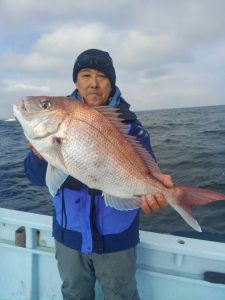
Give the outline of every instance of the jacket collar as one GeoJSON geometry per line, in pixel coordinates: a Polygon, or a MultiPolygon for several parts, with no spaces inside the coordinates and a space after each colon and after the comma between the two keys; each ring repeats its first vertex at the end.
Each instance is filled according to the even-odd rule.
{"type": "MultiPolygon", "coordinates": [[[[121,117],[126,121],[131,121],[136,119],[137,118],[135,114],[129,110],[130,106],[126,101],[121,95],[120,89],[116,86],[116,90],[113,96],[109,99],[109,103],[108,106],[110,107],[119,108],[119,112],[121,113],[121,117]]],[[[78,90],[76,89],[75,89],[72,94],[67,97],[69,97],[82,101],[78,90]]]]}

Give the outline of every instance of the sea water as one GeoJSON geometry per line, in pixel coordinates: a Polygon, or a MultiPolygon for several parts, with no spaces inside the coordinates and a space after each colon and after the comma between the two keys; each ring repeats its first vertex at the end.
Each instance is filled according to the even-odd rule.
{"type": "MultiPolygon", "coordinates": [[[[137,112],[138,117],[144,126],[149,131],[151,138],[151,143],[161,169],[164,173],[172,175],[173,180],[176,185],[189,185],[191,186],[212,189],[225,194],[225,106],[211,106],[209,107],[203,107],[157,110],[137,112]]],[[[24,137],[23,132],[20,126],[17,122],[1,121],[0,122],[0,207],[50,215],[52,214],[52,203],[51,198],[46,187],[35,187],[31,185],[25,176],[23,165],[23,161],[28,152],[28,143],[24,137]]],[[[195,207],[192,212],[202,228],[203,233],[195,233],[173,209],[169,207],[161,210],[160,213],[140,214],[140,226],[142,230],[174,234],[190,235],[194,237],[225,241],[225,201],[219,201],[207,205],[195,207]]]]}

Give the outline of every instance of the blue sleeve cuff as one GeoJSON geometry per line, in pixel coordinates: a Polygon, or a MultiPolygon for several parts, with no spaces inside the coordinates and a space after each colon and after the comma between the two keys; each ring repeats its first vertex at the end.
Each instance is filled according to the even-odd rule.
{"type": "Polygon", "coordinates": [[[24,161],[24,166],[25,172],[27,177],[33,185],[41,186],[45,186],[46,184],[45,179],[47,167],[47,163],[46,161],[39,158],[36,155],[35,156],[31,150],[24,161]]]}

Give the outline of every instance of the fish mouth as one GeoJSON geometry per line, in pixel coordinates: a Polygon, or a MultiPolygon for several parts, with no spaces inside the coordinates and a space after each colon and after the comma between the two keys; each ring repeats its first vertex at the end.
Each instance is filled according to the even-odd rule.
{"type": "Polygon", "coordinates": [[[24,96],[26,97],[23,97],[14,105],[15,109],[16,110],[23,114],[30,113],[31,113],[30,108],[29,110],[29,105],[27,105],[31,102],[29,101],[34,97],[28,96],[24,96]]]}
{"type": "Polygon", "coordinates": [[[25,97],[21,98],[18,102],[13,105],[13,110],[15,119],[20,122],[22,116],[26,118],[27,118],[28,115],[29,117],[29,111],[27,107],[26,106],[26,102],[28,101],[28,97],[25,97]]]}
{"type": "Polygon", "coordinates": [[[21,98],[14,106],[14,110],[16,110],[22,112],[27,112],[27,109],[25,104],[26,98],[24,97],[25,98],[21,98]]]}
{"type": "Polygon", "coordinates": [[[18,106],[18,108],[22,111],[27,111],[25,104],[25,102],[23,98],[19,101],[18,106]]]}
{"type": "Polygon", "coordinates": [[[29,111],[26,105],[28,102],[29,104],[29,100],[30,100],[34,97],[24,96],[26,97],[22,97],[20,101],[18,103],[18,107],[21,111],[26,112],[28,112],[29,111]]]}

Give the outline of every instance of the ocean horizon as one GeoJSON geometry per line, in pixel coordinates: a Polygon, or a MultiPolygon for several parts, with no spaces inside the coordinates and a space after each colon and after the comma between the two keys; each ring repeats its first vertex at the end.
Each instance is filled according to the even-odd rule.
{"type": "MultiPolygon", "coordinates": [[[[133,110],[134,112],[138,114],[146,112],[155,111],[173,110],[186,109],[202,108],[215,107],[221,106],[225,106],[225,104],[214,104],[216,105],[211,105],[193,106],[175,107],[156,108],[153,108],[145,110],[133,110]]],[[[16,121],[15,116],[14,118],[13,114],[9,116],[0,117],[0,121],[16,121]]],[[[132,110],[132,105],[131,108],[132,110]]]]}

